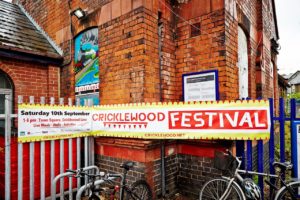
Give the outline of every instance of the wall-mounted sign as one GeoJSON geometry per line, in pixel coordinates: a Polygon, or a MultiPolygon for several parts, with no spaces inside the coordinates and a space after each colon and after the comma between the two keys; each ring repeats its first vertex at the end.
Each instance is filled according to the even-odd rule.
{"type": "Polygon", "coordinates": [[[75,39],[75,65],[74,69],[75,73],[75,91],[76,99],[80,99],[80,105],[84,105],[84,100],[92,99],[94,105],[99,105],[99,61],[98,54],[99,50],[98,45],[98,28],[94,28],[83,32],[78,35],[75,39]]]}
{"type": "Polygon", "coordinates": [[[184,74],[182,75],[183,89],[183,97],[185,102],[194,101],[212,101],[219,100],[218,71],[216,70],[212,70],[210,71],[206,71],[188,74],[184,74]]]}
{"type": "Polygon", "coordinates": [[[18,117],[19,124],[18,128],[19,138],[20,142],[57,139],[85,136],[98,136],[121,137],[152,139],[225,139],[229,140],[244,139],[252,140],[269,138],[270,128],[270,120],[269,103],[266,101],[243,101],[231,102],[228,101],[224,102],[165,103],[116,105],[112,106],[80,107],[56,106],[20,105],[18,117]]]}

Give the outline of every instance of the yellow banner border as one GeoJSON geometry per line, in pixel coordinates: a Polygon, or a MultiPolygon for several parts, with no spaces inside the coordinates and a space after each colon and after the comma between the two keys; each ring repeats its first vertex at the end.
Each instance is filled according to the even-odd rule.
{"type": "Polygon", "coordinates": [[[199,108],[210,106],[215,106],[213,107],[217,108],[240,107],[246,107],[244,108],[253,107],[264,107],[269,106],[269,101],[265,100],[248,100],[240,101],[242,100],[230,101],[214,101],[192,102],[167,102],[141,103],[119,104],[107,105],[91,106],[93,107],[83,106],[79,106],[57,105],[51,105],[47,104],[43,105],[39,104],[19,104],[19,108],[22,109],[36,108],[43,109],[54,109],[52,108],[67,110],[113,110],[122,108],[123,109],[135,109],[142,108],[147,109],[147,108],[151,109],[156,108],[174,108],[178,107],[199,108]]]}
{"type": "MultiPolygon", "coordinates": [[[[262,140],[269,139],[270,135],[269,132],[247,133],[247,137],[245,137],[245,133],[233,133],[232,132],[233,136],[223,136],[227,133],[192,133],[187,131],[186,133],[179,132],[175,133],[143,132],[127,132],[105,131],[93,131],[89,132],[72,133],[60,134],[55,134],[46,136],[42,135],[38,136],[26,136],[18,137],[18,142],[23,143],[27,142],[44,141],[73,138],[91,136],[114,137],[127,138],[150,139],[185,139],[226,140],[262,140]],[[144,137],[148,134],[180,134],[185,136],[183,137],[144,137]]],[[[269,108],[269,100],[242,100],[231,101],[225,100],[227,101],[214,101],[192,102],[170,102],[138,103],[125,104],[103,105],[90,107],[86,106],[51,105],[47,104],[43,105],[39,104],[19,104],[18,109],[45,109],[49,110],[53,109],[70,110],[75,110],[86,111],[88,112],[92,110],[115,110],[122,109],[127,110],[143,108],[143,109],[166,108],[207,108],[208,106],[212,106],[215,108],[228,108],[232,107],[237,108],[249,108],[253,107],[258,108],[260,107],[269,108]]]]}

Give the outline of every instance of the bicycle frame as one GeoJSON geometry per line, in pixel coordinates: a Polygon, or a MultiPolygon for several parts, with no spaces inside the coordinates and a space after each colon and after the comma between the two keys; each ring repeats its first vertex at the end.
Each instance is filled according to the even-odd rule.
{"type": "Polygon", "coordinates": [[[120,191],[120,200],[123,200],[124,198],[124,192],[126,191],[129,196],[130,194],[132,198],[133,197],[137,199],[138,199],[140,198],[136,196],[132,196],[135,195],[132,191],[131,187],[129,187],[126,183],[126,179],[128,170],[124,169],[123,171],[123,175],[117,174],[108,174],[108,177],[117,177],[121,178],[120,191]]]}
{"type": "Polygon", "coordinates": [[[230,187],[231,189],[232,184],[236,185],[237,188],[241,191],[242,191],[241,194],[243,195],[243,199],[246,200],[246,198],[242,189],[235,181],[235,179],[236,177],[238,181],[242,181],[243,179],[239,174],[239,169],[241,165],[241,161],[237,159],[236,160],[238,163],[238,165],[232,178],[227,177],[223,176],[221,177],[224,179],[229,181],[229,183],[224,193],[220,198],[220,200],[228,199],[227,198],[230,192],[230,187]]]}
{"type": "MultiPolygon", "coordinates": [[[[267,183],[272,187],[272,190],[276,189],[277,191],[274,199],[276,200],[279,197],[280,193],[286,189],[287,189],[293,199],[297,200],[297,194],[296,197],[294,193],[291,189],[291,186],[294,184],[298,183],[298,181],[292,182],[287,184],[282,178],[282,176],[284,173],[285,172],[281,172],[280,175],[266,173],[262,173],[253,171],[241,170],[239,169],[241,165],[241,162],[237,157],[236,160],[238,163],[238,165],[236,169],[233,177],[231,178],[226,177],[222,176],[222,178],[228,180],[229,182],[228,186],[225,191],[220,200],[226,199],[228,197],[230,189],[232,184],[234,184],[242,191],[243,191],[239,185],[233,180],[237,179],[240,183],[244,180],[243,177],[241,177],[240,173],[254,175],[272,177],[270,178],[275,178],[278,180],[280,180],[280,182],[283,186],[280,188],[278,188],[271,183],[267,183]]],[[[299,194],[300,192],[300,187],[299,189],[299,194]]],[[[244,196],[244,192],[242,192],[243,194],[244,196]]]]}

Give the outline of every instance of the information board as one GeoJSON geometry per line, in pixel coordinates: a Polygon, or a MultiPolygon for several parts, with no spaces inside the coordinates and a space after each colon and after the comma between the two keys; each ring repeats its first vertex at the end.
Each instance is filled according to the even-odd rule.
{"type": "Polygon", "coordinates": [[[212,101],[219,100],[218,76],[218,71],[216,70],[210,70],[212,71],[207,71],[199,72],[188,74],[184,74],[182,78],[183,84],[183,94],[184,100],[185,102],[196,101],[212,101]]]}

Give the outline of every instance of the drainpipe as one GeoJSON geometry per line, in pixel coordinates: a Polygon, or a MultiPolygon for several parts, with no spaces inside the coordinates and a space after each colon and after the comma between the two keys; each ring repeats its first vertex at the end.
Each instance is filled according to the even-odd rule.
{"type": "MultiPolygon", "coordinates": [[[[160,102],[164,101],[163,100],[162,81],[162,35],[163,23],[159,20],[161,20],[161,16],[159,13],[158,26],[158,42],[159,60],[159,86],[160,98],[160,102]]],[[[165,144],[164,140],[161,140],[161,152],[160,150],[161,156],[161,184],[162,198],[164,198],[166,194],[166,190],[165,175],[165,144]]]]}

